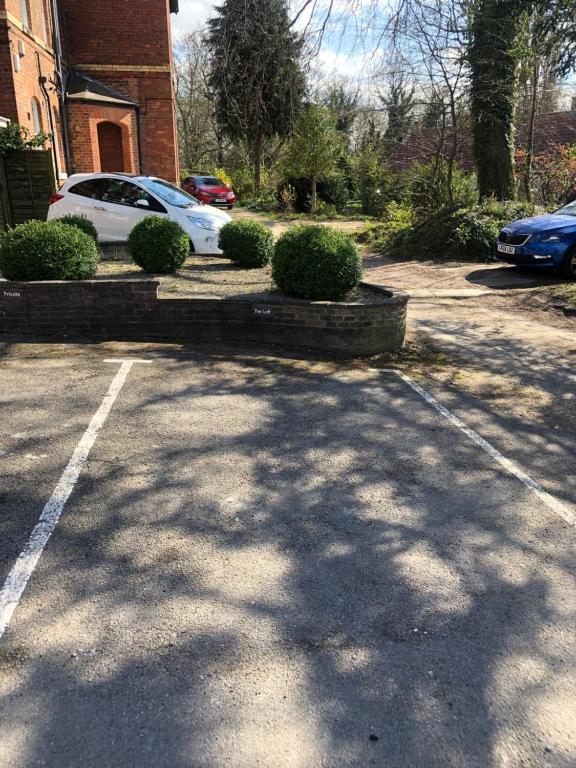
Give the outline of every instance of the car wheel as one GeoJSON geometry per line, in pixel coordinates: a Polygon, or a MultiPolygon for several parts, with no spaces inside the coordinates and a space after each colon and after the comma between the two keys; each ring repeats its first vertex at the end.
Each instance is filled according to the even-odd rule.
{"type": "Polygon", "coordinates": [[[567,255],[563,263],[562,272],[564,276],[572,280],[576,280],[576,248],[573,248],[567,255]]]}
{"type": "Polygon", "coordinates": [[[232,210],[234,207],[234,205],[228,205],[227,208],[228,206],[228,210],[232,210]]]}
{"type": "Polygon", "coordinates": [[[192,239],[189,239],[189,253],[194,255],[195,251],[194,245],[192,239]]]}

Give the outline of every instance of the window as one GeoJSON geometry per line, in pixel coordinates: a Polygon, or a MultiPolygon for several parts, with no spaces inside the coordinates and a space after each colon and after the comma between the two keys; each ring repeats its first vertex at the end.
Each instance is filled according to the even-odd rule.
{"type": "Polygon", "coordinates": [[[181,208],[185,208],[199,205],[198,201],[193,197],[177,187],[165,181],[155,178],[147,177],[138,180],[140,183],[156,195],[162,200],[170,205],[181,208]]]}
{"type": "Polygon", "coordinates": [[[207,177],[196,177],[196,183],[200,185],[222,187],[223,183],[218,178],[206,176],[207,177]]]}
{"type": "MultiPolygon", "coordinates": [[[[554,213],[559,215],[563,215],[576,216],[576,201],[574,201],[555,211],[554,213]]],[[[572,224],[569,225],[572,226],[572,224]]]]}
{"type": "Polygon", "coordinates": [[[20,0],[21,20],[24,26],[28,28],[30,27],[28,7],[28,0],[20,0]]]}
{"type": "Polygon", "coordinates": [[[99,199],[99,193],[101,185],[101,179],[89,179],[72,186],[69,191],[73,194],[93,199],[99,199]]]}
{"type": "Polygon", "coordinates": [[[33,98],[31,104],[31,112],[32,116],[33,128],[35,134],[41,133],[43,129],[42,122],[41,110],[39,102],[36,98],[33,98]]]}
{"type": "Polygon", "coordinates": [[[46,9],[45,0],[41,0],[40,5],[41,23],[42,37],[45,42],[48,42],[48,31],[46,9]]]}
{"type": "Polygon", "coordinates": [[[100,193],[100,199],[105,202],[121,205],[136,207],[139,200],[144,200],[149,203],[147,210],[157,212],[166,213],[166,209],[154,197],[138,186],[130,182],[117,179],[104,179],[100,193]]]}

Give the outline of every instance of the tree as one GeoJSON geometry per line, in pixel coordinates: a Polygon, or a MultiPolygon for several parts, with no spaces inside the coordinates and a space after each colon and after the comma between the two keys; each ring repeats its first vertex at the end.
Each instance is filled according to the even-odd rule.
{"type": "Polygon", "coordinates": [[[383,138],[386,156],[390,156],[398,145],[402,143],[408,136],[412,122],[412,114],[414,106],[414,86],[408,87],[401,72],[395,72],[392,76],[388,96],[381,96],[387,115],[387,125],[383,138]]]}
{"type": "Polygon", "coordinates": [[[216,16],[209,21],[208,45],[211,53],[211,68],[209,83],[214,100],[217,119],[224,133],[232,139],[246,142],[250,148],[254,167],[255,190],[260,190],[263,138],[289,135],[297,116],[306,85],[300,61],[303,44],[302,38],[292,29],[285,0],[225,0],[216,10],[216,16]]]}
{"type": "Polygon", "coordinates": [[[337,119],[337,127],[346,137],[347,142],[350,143],[352,135],[352,131],[359,111],[359,93],[358,88],[353,90],[343,82],[335,83],[330,84],[323,95],[322,101],[323,105],[330,109],[337,119]]]}
{"type": "Polygon", "coordinates": [[[412,108],[405,117],[407,122],[415,107],[413,94],[417,91],[421,99],[420,109],[424,108],[420,127],[434,130],[420,131],[419,140],[428,142],[432,155],[430,185],[438,198],[453,203],[455,169],[464,127],[467,96],[465,45],[466,30],[464,0],[408,0],[400,5],[390,24],[390,31],[394,49],[393,83],[398,83],[406,91],[405,80],[412,83],[412,108]]]}
{"type": "Polygon", "coordinates": [[[468,49],[468,59],[471,72],[471,108],[474,157],[477,171],[480,198],[495,197],[500,200],[514,199],[516,193],[514,168],[515,132],[515,118],[517,98],[520,51],[519,41],[522,30],[522,18],[525,7],[523,0],[478,0],[472,14],[471,33],[468,49]]]}
{"type": "Polygon", "coordinates": [[[556,74],[562,77],[569,75],[576,69],[576,15],[574,5],[574,0],[534,0],[533,5],[537,11],[538,21],[536,28],[536,34],[548,40],[549,51],[554,51],[554,57],[555,61],[554,68],[556,74]]]}
{"type": "Polygon", "coordinates": [[[317,207],[317,181],[336,172],[338,167],[338,162],[344,151],[344,143],[342,133],[338,131],[336,118],[326,107],[311,105],[302,111],[296,123],[287,153],[287,164],[290,171],[296,175],[309,179],[311,183],[311,212],[315,214],[317,207]]]}
{"type": "Polygon", "coordinates": [[[175,49],[175,78],[176,106],[180,157],[182,167],[190,171],[201,172],[205,169],[210,169],[215,164],[222,165],[223,159],[222,137],[216,119],[214,107],[208,88],[208,78],[210,69],[209,53],[204,41],[204,33],[200,31],[187,34],[180,39],[175,49]]]}

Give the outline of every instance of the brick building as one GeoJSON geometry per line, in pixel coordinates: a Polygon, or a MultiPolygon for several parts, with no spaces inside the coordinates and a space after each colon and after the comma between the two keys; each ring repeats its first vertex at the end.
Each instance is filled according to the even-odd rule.
{"type": "Polygon", "coordinates": [[[178,0],[0,0],[0,126],[3,118],[22,124],[32,132],[44,131],[53,133],[56,169],[60,177],[77,172],[110,171],[139,172],[155,175],[174,181],[178,179],[178,167],[170,27],[170,14],[178,11],[178,0]]]}

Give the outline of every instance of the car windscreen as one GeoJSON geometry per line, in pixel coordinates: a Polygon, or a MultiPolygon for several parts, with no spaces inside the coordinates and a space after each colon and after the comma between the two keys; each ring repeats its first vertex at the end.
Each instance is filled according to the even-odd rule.
{"type": "Polygon", "coordinates": [[[137,181],[151,192],[156,195],[163,201],[170,205],[181,208],[192,207],[200,204],[194,197],[170,183],[160,179],[154,178],[141,178],[137,181]]]}
{"type": "Polygon", "coordinates": [[[576,216],[576,201],[572,201],[572,202],[561,208],[553,212],[558,215],[565,215],[576,216]]]}
{"type": "Polygon", "coordinates": [[[209,177],[197,177],[196,182],[197,184],[207,186],[216,186],[220,187],[224,185],[221,180],[215,177],[209,177]]]}

